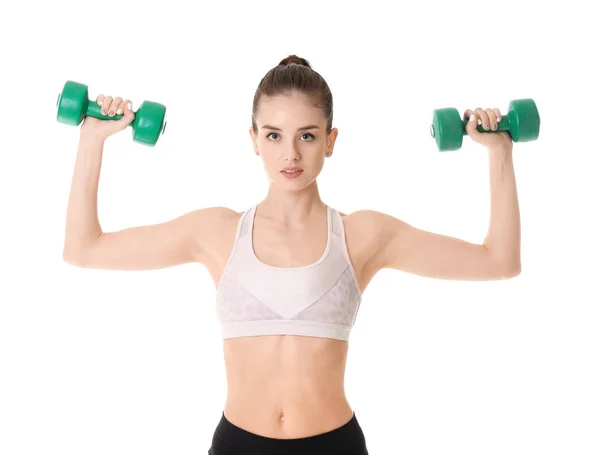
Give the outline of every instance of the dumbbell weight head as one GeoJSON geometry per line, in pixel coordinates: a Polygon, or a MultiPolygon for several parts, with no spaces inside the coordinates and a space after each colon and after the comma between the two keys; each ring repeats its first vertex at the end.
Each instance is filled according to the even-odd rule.
{"type": "Polygon", "coordinates": [[[435,140],[440,151],[452,151],[460,149],[462,146],[464,131],[464,125],[459,112],[456,108],[442,108],[434,111],[433,118],[430,128],[430,134],[435,140]]]}
{"type": "MultiPolygon", "coordinates": [[[[124,115],[109,116],[101,114],[101,108],[96,102],[89,99],[87,85],[72,81],[67,81],[57,99],[57,121],[66,124],[76,126],[80,124],[85,116],[89,116],[103,120],[120,120],[124,115]]],[[[154,146],[158,140],[159,136],[165,131],[166,125],[165,119],[166,115],[166,107],[159,103],[144,100],[135,114],[135,118],[130,125],[133,130],[133,140],[144,145],[154,146]]]]}
{"type": "Polygon", "coordinates": [[[57,120],[62,123],[69,125],[76,126],[80,124],[85,116],[87,105],[89,101],[88,96],[88,89],[86,85],[71,81],[67,81],[62,91],[59,95],[57,102],[57,120]]]}
{"type": "MultiPolygon", "coordinates": [[[[519,99],[510,102],[508,112],[502,119],[496,130],[486,130],[480,125],[476,126],[478,131],[484,133],[493,133],[501,131],[508,131],[514,142],[524,142],[536,140],[539,136],[540,118],[535,102],[531,99],[519,99]]],[[[453,108],[442,108],[434,111],[430,131],[431,135],[436,141],[439,151],[453,151],[461,148],[463,136],[468,134],[466,130],[467,119],[462,119],[457,109],[453,108]]]]}
{"type": "Polygon", "coordinates": [[[509,104],[508,112],[509,120],[509,132],[514,142],[524,142],[537,140],[539,136],[540,124],[540,116],[535,102],[531,99],[520,99],[518,100],[512,100],[509,104]]]}

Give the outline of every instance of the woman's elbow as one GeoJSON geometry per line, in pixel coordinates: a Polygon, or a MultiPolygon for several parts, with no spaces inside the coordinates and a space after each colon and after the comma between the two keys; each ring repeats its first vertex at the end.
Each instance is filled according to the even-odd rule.
{"type": "Polygon", "coordinates": [[[514,278],[521,274],[521,263],[519,262],[514,264],[509,264],[501,268],[498,278],[504,280],[514,278]]]}
{"type": "Polygon", "coordinates": [[[82,250],[75,250],[71,248],[66,248],[66,246],[63,250],[63,261],[72,266],[84,268],[85,267],[84,262],[84,256],[82,250]]]}

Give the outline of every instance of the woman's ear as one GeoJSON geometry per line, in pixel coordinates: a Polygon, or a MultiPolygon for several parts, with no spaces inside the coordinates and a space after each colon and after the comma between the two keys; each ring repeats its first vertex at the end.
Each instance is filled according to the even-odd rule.
{"type": "Polygon", "coordinates": [[[258,148],[254,135],[252,127],[250,127],[249,132],[250,135],[253,148],[256,155],[259,155],[258,148]]]}
{"type": "Polygon", "coordinates": [[[326,156],[330,157],[332,155],[334,146],[339,132],[337,128],[332,128],[332,129],[328,136],[328,149],[330,149],[326,152],[326,156]]]}

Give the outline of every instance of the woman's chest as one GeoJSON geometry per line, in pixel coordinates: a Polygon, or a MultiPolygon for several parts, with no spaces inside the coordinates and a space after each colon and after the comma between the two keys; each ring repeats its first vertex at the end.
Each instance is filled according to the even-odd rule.
{"type": "Polygon", "coordinates": [[[326,254],[330,240],[327,235],[327,233],[315,228],[309,228],[300,231],[286,230],[280,230],[273,228],[266,228],[252,233],[251,246],[254,254],[259,261],[270,266],[286,268],[293,267],[306,267],[314,264],[326,254]]]}

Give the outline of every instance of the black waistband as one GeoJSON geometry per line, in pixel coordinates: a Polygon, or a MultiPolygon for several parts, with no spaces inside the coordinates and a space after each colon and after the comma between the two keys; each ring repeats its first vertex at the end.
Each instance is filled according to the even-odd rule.
{"type": "Polygon", "coordinates": [[[350,421],[338,428],[328,432],[308,437],[292,439],[281,439],[265,437],[249,432],[228,421],[223,413],[213,436],[211,454],[218,455],[252,455],[256,453],[261,455],[282,454],[290,455],[310,453],[312,455],[326,454],[333,455],[338,453],[346,455],[368,455],[364,434],[354,412],[350,421]]]}

